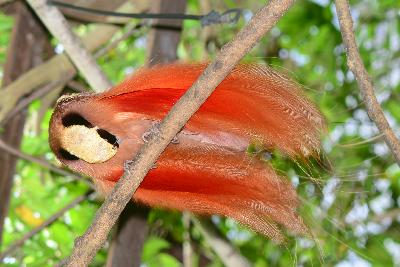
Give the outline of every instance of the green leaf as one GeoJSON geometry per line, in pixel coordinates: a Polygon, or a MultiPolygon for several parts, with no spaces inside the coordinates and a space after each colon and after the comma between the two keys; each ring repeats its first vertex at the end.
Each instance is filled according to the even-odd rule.
{"type": "Polygon", "coordinates": [[[156,237],[151,237],[146,240],[146,241],[144,245],[142,257],[142,260],[145,262],[151,261],[156,255],[160,253],[161,250],[166,249],[170,247],[170,245],[166,240],[156,237]]]}

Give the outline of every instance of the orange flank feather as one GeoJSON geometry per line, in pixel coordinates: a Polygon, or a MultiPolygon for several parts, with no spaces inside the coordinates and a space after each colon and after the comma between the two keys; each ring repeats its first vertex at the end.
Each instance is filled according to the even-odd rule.
{"type": "MultiPolygon", "coordinates": [[[[320,148],[319,134],[324,125],[323,118],[317,109],[305,98],[297,85],[280,74],[266,67],[251,65],[240,65],[223,81],[162,154],[155,166],[147,175],[135,194],[134,199],[147,205],[179,210],[187,210],[202,214],[217,214],[230,217],[264,235],[282,241],[279,224],[294,232],[304,232],[305,228],[301,219],[296,212],[298,202],[295,191],[288,180],[277,175],[270,165],[245,152],[250,142],[262,143],[266,151],[278,150],[292,158],[318,155],[320,148]]],[[[50,122],[50,145],[59,159],[72,169],[91,176],[102,191],[108,192],[123,173],[124,162],[132,158],[149,135],[153,126],[160,122],[174,104],[193,83],[205,68],[203,64],[182,64],[177,63],[140,70],[121,84],[102,94],[85,94],[69,96],[59,100],[50,122]],[[112,147],[105,160],[96,160],[103,147],[101,139],[112,147]],[[101,140],[86,152],[79,147],[94,139],[101,140]],[[75,131],[88,133],[74,135],[75,131]],[[76,138],[76,142],[67,141],[76,138]]]]}

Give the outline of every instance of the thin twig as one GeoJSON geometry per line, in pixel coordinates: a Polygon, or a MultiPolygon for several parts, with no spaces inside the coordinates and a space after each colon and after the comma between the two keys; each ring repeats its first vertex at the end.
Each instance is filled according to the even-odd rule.
{"type": "Polygon", "coordinates": [[[67,85],[68,87],[77,92],[80,93],[90,92],[90,89],[80,82],[79,82],[75,80],[72,80],[67,83],[67,85]]]}
{"type": "Polygon", "coordinates": [[[388,219],[393,220],[400,218],[400,208],[394,208],[384,213],[375,215],[371,219],[372,222],[378,222],[378,223],[388,219]]]}
{"type": "MultiPolygon", "coordinates": [[[[35,88],[42,88],[44,93],[51,91],[55,87],[45,89],[40,87],[51,83],[55,86],[59,86],[57,82],[53,82],[54,79],[58,79],[70,75],[67,73],[76,73],[76,70],[64,54],[56,56],[20,77],[13,83],[1,90],[0,95],[0,120],[0,124],[4,123],[5,117],[10,117],[9,112],[14,109],[20,99],[26,95],[30,95],[35,88]]],[[[91,51],[99,47],[105,40],[109,40],[112,34],[116,32],[115,27],[102,25],[103,26],[97,26],[98,30],[91,32],[82,39],[86,47],[91,51]]],[[[128,24],[125,29],[129,31],[121,37],[115,40],[95,54],[95,58],[101,57],[109,51],[130,34],[135,32],[130,30],[132,27],[137,29],[144,24],[128,24]]],[[[36,99],[32,96],[30,99],[22,102],[27,103],[36,99]]]]}
{"type": "Polygon", "coordinates": [[[362,145],[367,144],[374,142],[374,141],[382,138],[383,136],[383,134],[381,133],[377,135],[365,140],[363,140],[359,142],[355,142],[343,144],[337,144],[337,146],[345,148],[353,148],[353,147],[362,145]]]}
{"type": "Polygon", "coordinates": [[[183,267],[190,267],[194,264],[192,262],[193,250],[191,245],[190,230],[190,219],[191,215],[189,211],[184,211],[182,214],[182,220],[184,229],[183,236],[183,267]]]}
{"type": "Polygon", "coordinates": [[[132,161],[127,162],[124,175],[120,179],[99,210],[92,224],[83,236],[76,239],[74,250],[66,262],[66,266],[87,266],[107,239],[108,234],[120,214],[133,195],[144,178],[162,152],[190,118],[206,100],[217,86],[231,71],[244,55],[252,49],[265,33],[269,31],[294,2],[294,0],[270,0],[267,5],[260,9],[243,29],[237,35],[232,41],[223,47],[215,59],[189,89],[172,108],[158,128],[158,134],[151,137],[149,141],[142,146],[132,161]]]}
{"type": "MultiPolygon", "coordinates": [[[[23,97],[32,93],[36,89],[55,80],[57,80],[71,72],[76,72],[75,68],[65,53],[51,57],[52,58],[32,69],[20,76],[13,82],[0,90],[0,122],[23,97]]],[[[104,24],[96,26],[96,27],[86,35],[82,39],[86,46],[91,51],[95,50],[103,44],[108,42],[110,39],[117,31],[116,27],[104,24]]]]}
{"type": "Polygon", "coordinates": [[[72,201],[64,207],[55,213],[42,223],[38,226],[22,236],[22,238],[18,240],[13,243],[4,251],[0,254],[0,262],[7,256],[13,253],[17,249],[23,245],[27,240],[31,238],[45,228],[49,226],[62,216],[63,214],[77,205],[88,198],[89,198],[89,194],[93,192],[91,191],[79,197],[78,197],[72,201]]]}
{"type": "Polygon", "coordinates": [[[65,76],[61,79],[56,81],[53,81],[43,86],[39,89],[34,91],[33,93],[26,97],[22,99],[18,103],[7,115],[4,120],[0,122],[0,125],[4,125],[8,120],[23,110],[28,106],[35,100],[39,98],[44,96],[56,88],[64,85],[76,75],[73,71],[65,76]]]}
{"type": "Polygon", "coordinates": [[[22,152],[17,149],[12,147],[4,142],[4,141],[0,139],[0,149],[10,154],[30,162],[33,162],[46,168],[50,170],[63,176],[68,176],[80,181],[84,182],[92,188],[94,188],[94,185],[86,179],[76,174],[69,172],[57,167],[50,163],[44,160],[26,154],[22,152]]]}
{"type": "MultiPolygon", "coordinates": [[[[97,59],[103,56],[113,49],[118,46],[119,43],[125,40],[134,34],[137,30],[141,28],[144,24],[127,24],[125,31],[122,35],[105,46],[97,51],[94,55],[94,58],[97,59]]],[[[74,90],[82,93],[84,92],[88,92],[91,90],[77,81],[71,80],[66,84],[74,90]]]]}
{"type": "MultiPolygon", "coordinates": [[[[62,86],[67,83],[75,86],[77,85],[70,80],[75,76],[75,72],[70,71],[72,72],[66,75],[58,81],[53,81],[35,91],[27,97],[23,99],[12,109],[4,120],[1,124],[5,123],[9,118],[14,116],[26,107],[35,100],[45,95],[57,87],[62,86]]],[[[116,47],[119,43],[127,38],[137,31],[136,30],[143,26],[141,24],[137,24],[133,25],[131,24],[127,27],[127,31],[120,37],[110,43],[103,48],[97,51],[94,56],[96,59],[104,55],[112,49],[116,47]]]]}
{"type": "MultiPolygon", "coordinates": [[[[19,101],[17,105],[7,114],[4,120],[0,121],[0,126],[5,124],[8,120],[23,110],[31,103],[35,100],[47,94],[56,88],[60,86],[64,86],[66,83],[74,89],[78,88],[80,92],[89,92],[90,90],[81,91],[82,86],[78,85],[77,82],[71,81],[71,80],[76,74],[73,69],[70,73],[66,74],[60,79],[56,81],[53,81],[41,87],[40,89],[36,90],[28,96],[19,101]]],[[[143,26],[141,24],[129,24],[127,27],[127,31],[120,37],[113,41],[103,48],[96,52],[94,56],[96,59],[104,55],[119,44],[119,43],[127,38],[133,34],[138,29],[143,26]]]]}
{"type": "Polygon", "coordinates": [[[247,259],[242,256],[230,243],[218,236],[218,234],[212,229],[208,223],[193,216],[191,216],[191,220],[203,236],[207,243],[218,256],[226,267],[242,267],[251,266],[247,259]]]}
{"type": "Polygon", "coordinates": [[[118,46],[119,43],[124,40],[128,38],[134,34],[137,30],[141,28],[144,24],[140,23],[141,24],[129,24],[127,25],[124,33],[118,38],[114,40],[108,44],[104,47],[99,50],[94,54],[94,58],[96,58],[96,59],[104,55],[111,50],[118,46]]]}
{"type": "Polygon", "coordinates": [[[353,30],[353,23],[348,2],[345,0],[335,0],[336,8],[339,20],[340,28],[344,44],[345,44],[347,52],[347,65],[354,75],[360,88],[361,95],[365,104],[369,117],[376,125],[380,132],[381,132],[386,143],[391,150],[399,166],[400,166],[400,143],[385,117],[384,113],[380,106],[378,101],[375,95],[372,81],[366,70],[359,53],[353,30]]]}
{"type": "Polygon", "coordinates": [[[47,5],[47,0],[26,0],[46,26],[49,31],[60,41],[68,55],[77,68],[83,75],[95,92],[100,92],[111,87],[111,83],[102,71],[91,54],[85,47],[81,39],[74,34],[70,28],[68,22],[62,14],[56,7],[47,5]]]}

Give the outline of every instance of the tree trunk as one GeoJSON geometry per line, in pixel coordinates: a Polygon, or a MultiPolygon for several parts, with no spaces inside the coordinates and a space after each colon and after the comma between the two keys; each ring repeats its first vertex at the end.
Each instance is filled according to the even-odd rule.
{"type": "MultiPolygon", "coordinates": [[[[16,1],[6,8],[6,12],[14,14],[15,21],[10,44],[8,48],[6,64],[5,65],[2,86],[9,84],[29,69],[41,63],[46,52],[49,53],[50,44],[48,40],[48,36],[45,30],[37,19],[23,1],[16,1]]],[[[4,221],[8,213],[11,191],[17,158],[1,151],[0,156],[0,246],[1,244],[4,221]]],[[[16,115],[6,123],[0,137],[4,142],[15,147],[19,147],[22,137],[26,114],[26,110],[16,115]]]]}
{"type": "MultiPolygon", "coordinates": [[[[153,65],[161,63],[166,63],[174,61],[178,58],[176,53],[178,44],[179,44],[182,26],[182,20],[159,20],[154,23],[153,30],[149,33],[148,42],[148,50],[149,52],[147,60],[149,65],[153,65]]],[[[186,0],[156,0],[152,8],[151,12],[158,13],[184,13],[186,8],[186,0]]]]}
{"type": "MultiPolygon", "coordinates": [[[[145,241],[148,229],[147,222],[148,209],[139,208],[131,201],[123,211],[119,219],[117,230],[112,242],[109,252],[107,266],[117,267],[126,266],[130,266],[139,267],[141,262],[142,248],[145,241]]],[[[172,20],[164,20],[162,21],[157,21],[153,30],[150,32],[148,40],[149,53],[148,58],[148,65],[154,65],[160,63],[165,63],[174,61],[178,58],[176,52],[180,37],[182,21],[172,20]]],[[[159,13],[184,13],[186,6],[186,0],[157,0],[152,7],[150,12],[159,13]]]]}

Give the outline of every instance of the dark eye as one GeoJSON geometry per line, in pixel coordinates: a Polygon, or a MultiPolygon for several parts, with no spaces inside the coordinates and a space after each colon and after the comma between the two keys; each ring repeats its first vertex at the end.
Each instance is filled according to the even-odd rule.
{"type": "Polygon", "coordinates": [[[65,149],[61,149],[57,152],[59,152],[59,154],[63,159],[68,160],[79,160],[79,158],[74,155],[73,155],[66,150],[65,149]]]}
{"type": "Polygon", "coordinates": [[[69,113],[62,118],[62,123],[64,127],[68,127],[74,125],[83,125],[88,128],[92,128],[93,126],[92,124],[80,115],[77,113],[69,113]]]}
{"type": "Polygon", "coordinates": [[[106,141],[114,146],[119,147],[118,141],[116,137],[117,136],[115,136],[107,131],[103,129],[97,129],[97,132],[101,138],[105,139],[106,141]]]}

